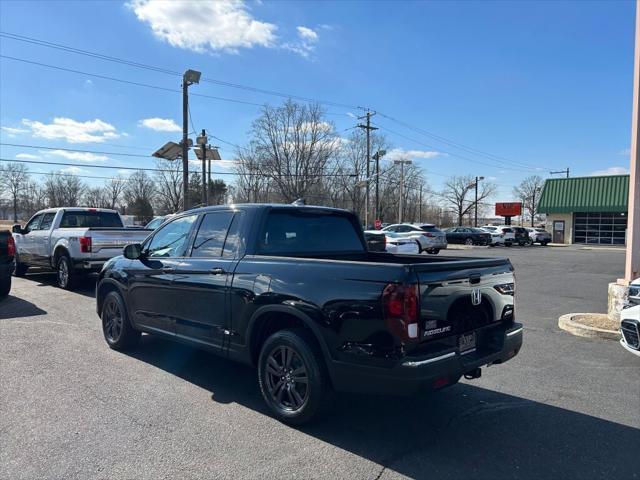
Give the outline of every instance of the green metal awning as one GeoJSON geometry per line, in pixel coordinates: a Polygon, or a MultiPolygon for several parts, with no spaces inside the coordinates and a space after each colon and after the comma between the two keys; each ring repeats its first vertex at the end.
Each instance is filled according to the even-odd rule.
{"type": "Polygon", "coordinates": [[[629,175],[613,175],[611,176],[599,176],[570,178],[546,179],[538,207],[538,213],[604,212],[626,212],[628,208],[629,175]]]}

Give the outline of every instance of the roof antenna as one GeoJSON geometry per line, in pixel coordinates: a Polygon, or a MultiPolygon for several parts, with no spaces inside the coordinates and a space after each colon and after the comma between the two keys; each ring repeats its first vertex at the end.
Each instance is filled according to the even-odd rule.
{"type": "Polygon", "coordinates": [[[292,205],[299,206],[305,206],[306,204],[306,200],[302,197],[297,199],[293,202],[292,201],[292,205]]]}

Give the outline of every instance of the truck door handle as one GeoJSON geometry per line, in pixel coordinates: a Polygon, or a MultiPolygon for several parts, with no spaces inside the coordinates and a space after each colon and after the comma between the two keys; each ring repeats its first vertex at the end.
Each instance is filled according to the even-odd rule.
{"type": "Polygon", "coordinates": [[[210,274],[215,275],[221,275],[226,273],[226,271],[222,268],[212,268],[209,272],[210,274]]]}

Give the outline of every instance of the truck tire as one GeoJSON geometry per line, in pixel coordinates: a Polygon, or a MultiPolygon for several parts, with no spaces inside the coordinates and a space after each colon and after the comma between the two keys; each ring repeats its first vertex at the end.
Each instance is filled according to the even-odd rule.
{"type": "Polygon", "coordinates": [[[16,253],[16,255],[14,258],[14,275],[18,277],[23,277],[26,273],[29,267],[25,264],[19,262],[19,258],[16,253]]]}
{"type": "Polygon", "coordinates": [[[57,286],[63,289],[70,290],[74,288],[77,276],[70,258],[67,253],[63,253],[57,258],[56,265],[56,278],[57,286]]]}
{"type": "Polygon", "coordinates": [[[319,346],[311,333],[303,328],[288,330],[279,330],[267,339],[261,349],[258,364],[258,374],[259,384],[264,400],[275,417],[284,423],[299,425],[309,421],[328,405],[331,388],[329,379],[319,346]]]}
{"type": "Polygon", "coordinates": [[[130,323],[124,301],[119,293],[115,291],[110,291],[104,299],[102,306],[101,315],[102,329],[105,340],[110,348],[121,351],[128,349],[136,345],[139,341],[141,336],[141,332],[134,329],[130,323]]]}
{"type": "Polygon", "coordinates": [[[0,300],[6,298],[8,295],[11,289],[11,276],[7,276],[6,278],[0,280],[0,300]]]}

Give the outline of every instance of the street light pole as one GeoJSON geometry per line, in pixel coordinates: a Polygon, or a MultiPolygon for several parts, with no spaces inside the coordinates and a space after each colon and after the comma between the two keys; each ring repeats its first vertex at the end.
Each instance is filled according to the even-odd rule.
{"type": "Polygon", "coordinates": [[[206,138],[207,140],[205,129],[202,129],[201,134],[202,140],[201,144],[202,162],[202,190],[201,201],[204,205],[208,205],[207,185],[206,166],[206,157],[207,159],[206,150],[207,147],[206,142],[206,138]]]}
{"type": "Polygon", "coordinates": [[[182,150],[183,176],[183,210],[187,210],[189,207],[188,190],[189,179],[188,156],[188,151],[189,147],[188,142],[188,124],[189,116],[188,93],[188,88],[191,84],[195,84],[199,83],[201,73],[190,69],[184,72],[182,85],[183,101],[183,127],[182,150]]]}

